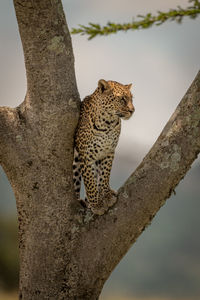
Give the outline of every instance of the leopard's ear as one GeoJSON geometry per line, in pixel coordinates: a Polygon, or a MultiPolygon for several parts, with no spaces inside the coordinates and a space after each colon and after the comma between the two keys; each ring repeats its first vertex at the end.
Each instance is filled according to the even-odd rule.
{"type": "Polygon", "coordinates": [[[124,85],[130,90],[132,86],[132,83],[130,84],[124,85]]]}
{"type": "Polygon", "coordinates": [[[110,89],[109,83],[105,80],[104,79],[100,79],[98,82],[98,86],[103,94],[104,90],[105,91],[110,89]]]}

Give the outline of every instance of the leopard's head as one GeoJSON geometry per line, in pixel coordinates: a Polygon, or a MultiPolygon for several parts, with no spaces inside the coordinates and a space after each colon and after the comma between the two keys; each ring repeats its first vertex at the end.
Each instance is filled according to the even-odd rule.
{"type": "Polygon", "coordinates": [[[131,88],[132,84],[123,85],[115,81],[108,81],[101,79],[98,83],[98,92],[100,95],[101,100],[105,108],[106,109],[110,112],[125,120],[129,119],[132,115],[135,109],[133,105],[132,100],[131,88]]]}

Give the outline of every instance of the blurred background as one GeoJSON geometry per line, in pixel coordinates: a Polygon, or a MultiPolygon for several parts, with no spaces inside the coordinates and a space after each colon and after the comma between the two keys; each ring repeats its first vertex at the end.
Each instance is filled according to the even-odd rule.
{"type": "MultiPolygon", "coordinates": [[[[168,22],[161,26],[134,32],[120,33],[106,37],[98,37],[91,41],[83,36],[72,36],[75,59],[77,82],[81,98],[93,92],[100,78],[115,80],[125,84],[133,83],[134,104],[136,109],[135,113],[131,120],[123,122],[121,138],[116,152],[111,181],[113,188],[118,189],[137,166],[156,140],[159,134],[199,70],[200,42],[200,17],[194,20],[185,17],[181,26],[173,22],[168,22]]],[[[100,300],[120,299],[129,300],[171,300],[176,299],[187,300],[200,299],[200,243],[199,236],[200,220],[199,216],[200,206],[200,170],[198,157],[191,169],[176,189],[176,194],[171,197],[161,209],[152,222],[116,268],[105,285],[100,300]]],[[[23,54],[12,1],[0,1],[0,105],[16,106],[24,99],[26,84],[23,54]]],[[[187,0],[170,0],[166,1],[150,0],[125,0],[121,1],[111,0],[94,1],[90,0],[62,0],[67,19],[69,28],[75,27],[79,24],[87,25],[89,21],[104,24],[108,21],[122,22],[131,21],[134,16],[150,12],[155,13],[159,10],[164,11],[179,5],[183,7],[189,6],[187,0]]],[[[0,300],[17,300],[18,272],[17,223],[17,216],[14,196],[5,173],[0,168],[0,300]]]]}

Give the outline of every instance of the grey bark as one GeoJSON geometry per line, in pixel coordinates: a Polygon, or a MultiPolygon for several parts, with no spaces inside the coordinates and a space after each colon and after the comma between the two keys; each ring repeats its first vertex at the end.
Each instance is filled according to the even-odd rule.
{"type": "Polygon", "coordinates": [[[80,100],[76,85],[74,69],[74,60],[69,32],[66,23],[61,2],[57,0],[26,1],[14,0],[15,8],[24,51],[27,79],[27,91],[25,99],[20,106],[15,109],[0,107],[0,161],[11,183],[16,198],[19,223],[20,279],[19,298],[24,300],[47,299],[98,299],[104,283],[114,268],[145,228],[188,170],[200,151],[200,71],[153,147],[136,170],[119,190],[117,204],[104,216],[95,216],[88,210],[81,208],[75,199],[72,178],[73,138],[79,114],[80,100]]]}

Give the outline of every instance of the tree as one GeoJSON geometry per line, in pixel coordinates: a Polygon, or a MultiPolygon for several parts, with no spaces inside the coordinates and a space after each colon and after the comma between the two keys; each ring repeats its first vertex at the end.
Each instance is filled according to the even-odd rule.
{"type": "Polygon", "coordinates": [[[106,280],[113,269],[149,223],[190,167],[200,150],[200,71],[156,142],[150,151],[136,170],[119,190],[117,204],[103,216],[94,216],[90,210],[83,209],[75,199],[72,177],[73,143],[74,132],[78,121],[80,100],[76,85],[73,54],[70,36],[60,0],[25,1],[21,0],[14,0],[15,7],[24,53],[27,78],[27,92],[24,102],[15,108],[0,107],[0,161],[10,181],[16,197],[19,223],[20,273],[20,284],[19,299],[97,299],[106,280]]]}

